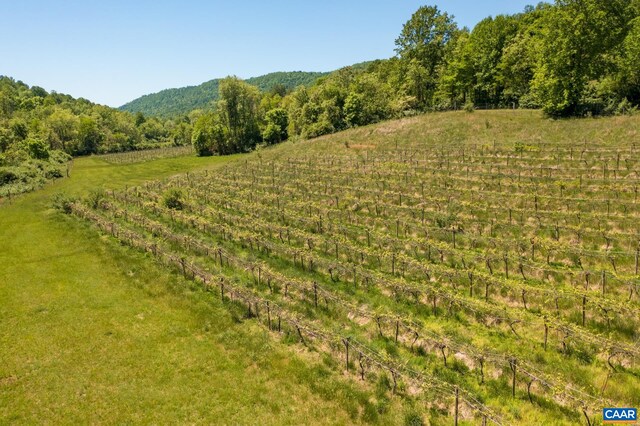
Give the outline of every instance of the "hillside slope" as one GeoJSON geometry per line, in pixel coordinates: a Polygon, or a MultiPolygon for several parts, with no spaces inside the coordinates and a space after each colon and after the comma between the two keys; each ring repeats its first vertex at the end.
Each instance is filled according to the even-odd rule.
{"type": "Polygon", "coordinates": [[[151,423],[256,424],[273,425],[314,424],[319,417],[327,424],[352,424],[359,409],[360,392],[329,376],[322,365],[310,367],[285,344],[275,342],[258,325],[247,327],[241,315],[230,311],[209,293],[166,270],[147,256],[107,243],[94,229],[51,209],[52,195],[80,196],[105,188],[121,188],[190,171],[208,169],[210,173],[221,164],[236,160],[233,156],[201,158],[191,156],[131,164],[109,164],[97,156],[77,158],[70,178],[61,179],[41,190],[0,203],[0,240],[4,246],[0,253],[0,409],[0,424],[94,424],[109,423],[130,424],[151,423]]]}
{"type": "MultiPolygon", "coordinates": [[[[156,93],[145,95],[118,108],[122,110],[134,113],[141,112],[148,116],[158,116],[166,118],[178,115],[186,114],[195,109],[208,109],[218,98],[218,86],[220,79],[214,79],[196,86],[167,89],[156,93]]],[[[261,91],[266,91],[277,85],[283,85],[289,90],[301,85],[307,86],[328,73],[295,71],[297,72],[276,72],[257,77],[246,79],[247,83],[257,86],[261,91]]]]}
{"type": "Polygon", "coordinates": [[[385,122],[303,142],[289,142],[256,152],[215,172],[186,174],[108,194],[72,205],[71,210],[103,233],[108,246],[123,244],[157,259],[195,284],[208,288],[234,312],[239,308],[249,327],[261,326],[275,342],[288,342],[293,352],[322,360],[333,378],[349,378],[366,394],[352,420],[440,424],[452,424],[456,412],[464,424],[580,424],[598,424],[603,406],[637,406],[640,402],[639,357],[640,306],[637,243],[640,233],[637,193],[640,115],[601,119],[549,121],[538,111],[484,111],[473,113],[440,113],[385,122]]]}

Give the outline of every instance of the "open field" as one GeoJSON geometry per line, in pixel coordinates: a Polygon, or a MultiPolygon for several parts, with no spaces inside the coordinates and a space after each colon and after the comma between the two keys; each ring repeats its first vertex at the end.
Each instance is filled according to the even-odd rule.
{"type": "Polygon", "coordinates": [[[101,160],[111,164],[129,164],[142,162],[146,162],[159,159],[181,157],[193,155],[194,151],[192,145],[187,145],[183,146],[173,146],[161,148],[114,153],[102,155],[98,158],[101,160]]]}
{"type": "Polygon", "coordinates": [[[159,267],[148,257],[104,240],[91,228],[51,209],[51,194],[85,195],[94,188],[121,188],[188,170],[213,169],[236,158],[177,158],[116,167],[95,157],[76,159],[71,179],[65,179],[0,206],[0,360],[0,423],[160,423],[225,421],[230,423],[295,424],[323,417],[330,423],[351,423],[367,399],[358,390],[329,375],[321,365],[311,364],[268,336],[262,328],[250,322],[239,322],[219,301],[196,286],[159,267]]]}
{"type": "Polygon", "coordinates": [[[597,423],[602,406],[640,406],[639,339],[640,303],[638,267],[640,155],[640,117],[558,121],[544,120],[538,111],[485,111],[473,113],[444,113],[386,122],[308,141],[291,142],[236,158],[179,158],[115,166],[94,158],[77,160],[71,177],[2,207],[0,290],[1,350],[0,417],[6,421],[71,420],[101,422],[156,421],[255,423],[351,423],[358,422],[451,424],[457,412],[460,424],[556,424],[597,423]],[[53,192],[85,197],[66,206],[75,214],[68,217],[50,208],[53,192]]]}

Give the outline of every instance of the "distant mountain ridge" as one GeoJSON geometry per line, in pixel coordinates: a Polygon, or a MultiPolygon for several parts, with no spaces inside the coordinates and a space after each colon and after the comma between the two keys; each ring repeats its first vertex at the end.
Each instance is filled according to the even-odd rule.
{"type": "MultiPolygon", "coordinates": [[[[218,86],[221,79],[214,79],[195,86],[166,89],[155,93],[142,96],[119,107],[118,109],[134,113],[140,112],[148,116],[157,116],[165,118],[186,114],[195,109],[206,109],[211,107],[218,98],[218,86]]],[[[301,85],[308,86],[314,83],[319,78],[329,74],[328,72],[311,72],[296,71],[292,72],[276,72],[257,77],[248,78],[245,82],[257,86],[261,91],[267,91],[276,85],[283,85],[289,90],[301,85]]]]}

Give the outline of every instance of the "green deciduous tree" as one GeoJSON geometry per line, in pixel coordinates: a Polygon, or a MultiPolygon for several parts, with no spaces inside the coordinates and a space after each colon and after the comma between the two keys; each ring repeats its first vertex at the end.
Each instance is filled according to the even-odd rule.
{"type": "Polygon", "coordinates": [[[439,70],[439,76],[436,107],[439,109],[457,109],[466,103],[473,84],[474,70],[472,53],[468,30],[466,28],[458,32],[450,42],[450,47],[439,70]]]}
{"type": "Polygon", "coordinates": [[[436,71],[445,57],[447,45],[457,30],[457,26],[450,15],[440,12],[437,6],[423,6],[418,9],[404,26],[400,35],[395,41],[397,54],[404,60],[413,61],[409,71],[409,78],[420,107],[430,107],[432,96],[436,88],[437,75],[436,71]]]}
{"type": "Polygon", "coordinates": [[[27,138],[29,131],[27,124],[23,119],[18,118],[10,121],[10,127],[14,137],[17,140],[23,140],[27,138]]]}
{"type": "Polygon", "coordinates": [[[96,153],[100,144],[104,139],[104,135],[100,130],[95,119],[91,117],[80,117],[78,129],[78,143],[74,153],[78,155],[84,155],[96,153]]]}
{"type": "Polygon", "coordinates": [[[146,119],[143,113],[141,112],[137,112],[135,115],[135,125],[138,126],[142,125],[146,120],[146,119]]]}
{"type": "Polygon", "coordinates": [[[620,55],[617,61],[617,65],[619,73],[617,77],[617,87],[621,98],[626,98],[636,105],[640,104],[640,16],[629,22],[629,31],[622,44],[620,51],[620,55]]]}
{"type": "Polygon", "coordinates": [[[172,141],[174,145],[179,146],[187,145],[191,142],[192,132],[192,127],[189,122],[182,121],[177,123],[170,132],[170,136],[172,141]]]}
{"type": "Polygon", "coordinates": [[[261,137],[258,124],[260,97],[260,93],[257,88],[246,83],[236,77],[228,77],[221,81],[219,87],[219,95],[218,110],[221,122],[225,129],[229,141],[229,145],[233,152],[245,152],[251,149],[260,141],[261,137]]]}
{"type": "Polygon", "coordinates": [[[399,37],[395,40],[396,48],[396,52],[403,58],[412,59],[416,59],[421,62],[423,66],[431,72],[438,66],[444,56],[446,46],[456,30],[457,26],[450,15],[440,12],[437,6],[422,6],[413,14],[410,20],[406,22],[399,37]]]}
{"type": "Polygon", "coordinates": [[[198,156],[208,156],[215,153],[222,154],[227,154],[231,153],[226,142],[225,132],[223,127],[218,121],[218,117],[212,113],[206,113],[199,117],[194,124],[191,138],[194,149],[198,156]]]}
{"type": "Polygon", "coordinates": [[[500,15],[494,18],[486,18],[477,24],[471,33],[469,39],[469,49],[473,66],[473,102],[479,105],[485,104],[498,106],[503,99],[504,86],[499,67],[505,47],[516,34],[518,29],[516,18],[500,15]]]}
{"type": "Polygon", "coordinates": [[[66,109],[56,108],[54,112],[49,116],[47,122],[50,129],[49,136],[49,146],[53,149],[61,149],[66,151],[68,146],[70,145],[77,136],[79,120],[72,112],[66,109]]]}
{"type": "Polygon", "coordinates": [[[555,116],[566,116],[580,113],[581,101],[589,81],[600,77],[610,64],[609,52],[621,43],[627,35],[630,6],[629,0],[557,0],[555,9],[546,15],[540,65],[537,69],[532,83],[532,87],[546,113],[555,116]]]}
{"type": "Polygon", "coordinates": [[[50,154],[47,143],[39,138],[30,138],[25,141],[28,153],[31,158],[42,160],[45,160],[49,158],[50,154]]]}
{"type": "Polygon", "coordinates": [[[267,112],[265,118],[266,126],[263,132],[263,140],[270,144],[278,143],[287,139],[288,135],[289,118],[288,117],[287,111],[281,108],[276,108],[267,112]]]}

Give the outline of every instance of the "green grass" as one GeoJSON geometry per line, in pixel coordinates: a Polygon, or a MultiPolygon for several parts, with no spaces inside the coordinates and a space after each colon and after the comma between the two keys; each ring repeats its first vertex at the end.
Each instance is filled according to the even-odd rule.
{"type": "MultiPolygon", "coordinates": [[[[118,244],[113,237],[101,235],[93,226],[51,208],[53,195],[83,196],[100,188],[124,188],[190,171],[218,168],[236,162],[218,175],[192,176],[192,181],[203,183],[237,174],[268,175],[270,162],[312,158],[322,161],[326,155],[351,159],[374,157],[379,152],[440,146],[492,151],[496,146],[509,153],[544,143],[556,148],[573,148],[577,157],[586,146],[596,149],[620,148],[624,154],[638,140],[640,116],[576,120],[547,120],[537,111],[479,111],[473,114],[457,113],[433,114],[358,128],[310,141],[290,142],[249,155],[221,158],[182,157],[114,166],[97,157],[76,159],[71,176],[0,206],[0,423],[118,423],[345,424],[362,423],[399,424],[428,416],[430,424],[452,424],[448,405],[430,405],[426,399],[392,396],[382,375],[366,384],[355,379],[355,363],[350,374],[342,373],[342,362],[321,347],[307,350],[293,337],[270,333],[255,320],[243,320],[244,312],[156,263],[150,256],[118,244]]],[[[348,282],[333,283],[323,274],[311,277],[351,301],[389,309],[423,319],[425,328],[502,353],[510,353],[582,387],[600,389],[608,371],[604,359],[562,354],[557,343],[547,351],[526,339],[541,330],[519,329],[525,338],[517,341],[508,330],[491,329],[473,322],[466,315],[432,316],[430,306],[416,306],[404,297],[392,302],[384,292],[352,290],[348,282]]],[[[367,339],[376,350],[410,362],[417,368],[427,368],[445,380],[466,386],[510,421],[525,424],[584,424],[581,412],[559,406],[534,387],[533,404],[528,401],[523,381],[519,379],[516,399],[511,398],[509,371],[487,370],[487,385],[477,385],[477,374],[449,355],[449,367],[442,366],[437,350],[418,355],[394,344],[389,334],[379,339],[374,328],[359,327],[331,312],[315,311],[306,303],[290,308],[328,327],[334,324],[367,339]]],[[[607,396],[615,401],[637,403],[638,375],[636,364],[620,369],[608,383],[607,396]]],[[[310,278],[287,258],[262,257],[235,242],[225,242],[214,235],[200,235],[205,240],[223,244],[243,256],[261,258],[274,269],[291,277],[310,278]]],[[[177,184],[187,193],[197,193],[185,180],[159,185],[160,191],[177,184]]],[[[379,171],[403,170],[397,160],[380,166],[379,171]]],[[[333,176],[320,177],[316,180],[308,179],[311,190],[333,176]]],[[[171,223],[177,232],[191,233],[189,226],[171,223]]],[[[249,272],[228,271],[250,282],[249,272]]],[[[393,226],[378,230],[394,235],[393,226]]],[[[622,194],[622,202],[631,200],[630,192],[622,194]]],[[[557,195],[549,184],[543,189],[557,195]]],[[[478,212],[480,220],[491,213],[478,212]]],[[[618,265],[628,271],[632,264],[618,265]]],[[[579,321],[577,310],[571,321],[579,321]]],[[[625,181],[610,184],[614,189],[625,181]]],[[[264,220],[278,222],[265,214],[264,220]]],[[[600,174],[600,162],[593,166],[600,174]]],[[[567,192],[580,194],[575,187],[567,192]]]]}
{"type": "Polygon", "coordinates": [[[97,158],[76,159],[71,179],[64,179],[0,206],[0,388],[0,423],[177,423],[290,424],[323,422],[341,424],[352,423],[367,402],[366,394],[328,374],[321,364],[303,359],[309,356],[270,337],[266,331],[252,322],[236,321],[237,316],[214,297],[159,266],[143,254],[107,241],[88,226],[51,209],[51,195],[60,192],[78,197],[97,187],[121,187],[190,170],[214,168],[236,157],[203,159],[186,157],[121,166],[110,165],[97,158]]]}

